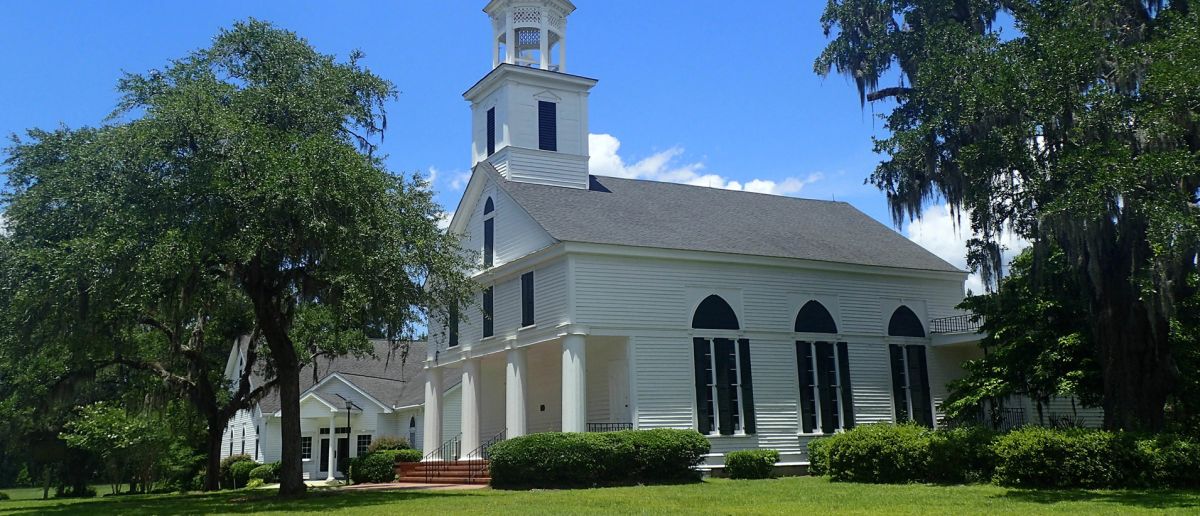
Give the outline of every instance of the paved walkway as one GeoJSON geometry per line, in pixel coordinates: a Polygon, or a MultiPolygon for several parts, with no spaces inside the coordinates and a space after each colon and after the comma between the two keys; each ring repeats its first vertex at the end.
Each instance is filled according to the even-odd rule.
{"type": "Polygon", "coordinates": [[[340,488],[340,490],[362,490],[366,491],[389,490],[467,490],[488,488],[487,485],[440,484],[420,483],[392,482],[394,483],[362,484],[357,484],[340,488]]]}

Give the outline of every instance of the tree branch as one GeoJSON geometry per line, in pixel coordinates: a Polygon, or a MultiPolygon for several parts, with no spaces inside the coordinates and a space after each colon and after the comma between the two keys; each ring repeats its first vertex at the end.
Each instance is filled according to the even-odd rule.
{"type": "Polygon", "coordinates": [[[886,99],[884,98],[895,97],[909,93],[914,90],[909,87],[898,87],[890,87],[877,90],[867,95],[867,100],[871,102],[886,99]]]}

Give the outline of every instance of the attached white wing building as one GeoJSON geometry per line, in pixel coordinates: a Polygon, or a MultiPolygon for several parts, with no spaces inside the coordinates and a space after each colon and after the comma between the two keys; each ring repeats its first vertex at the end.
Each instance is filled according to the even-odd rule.
{"type": "Polygon", "coordinates": [[[979,355],[978,335],[938,335],[933,328],[957,316],[967,274],[847,204],[648,181],[588,175],[588,95],[596,80],[567,73],[565,20],[575,7],[567,0],[492,0],[485,9],[494,25],[493,69],[463,95],[471,103],[473,173],[449,228],[479,260],[474,276],[482,289],[473,307],[433,326],[426,365],[425,448],[431,453],[450,440],[465,454],[492,440],[538,432],[660,428],[696,429],[711,438],[714,466],[726,451],[749,448],[778,449],[784,463],[806,463],[806,441],[859,424],[912,419],[935,427],[947,382],[962,375],[961,362],[979,355]],[[461,382],[460,405],[452,407],[442,394],[448,382],[461,382]],[[462,415],[460,428],[448,429],[437,414],[454,409],[462,415]]]}

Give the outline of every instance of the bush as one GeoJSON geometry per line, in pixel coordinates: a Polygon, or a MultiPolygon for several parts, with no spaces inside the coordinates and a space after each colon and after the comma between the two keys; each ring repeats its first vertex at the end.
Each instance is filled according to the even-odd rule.
{"type": "Polygon", "coordinates": [[[0,492],[0,501],[5,501],[10,500],[10,496],[6,493],[2,492],[0,492]]]}
{"type": "Polygon", "coordinates": [[[383,436],[373,440],[366,450],[368,454],[384,450],[403,450],[412,448],[409,442],[404,438],[389,436],[383,436]]]}
{"type": "Polygon", "coordinates": [[[871,424],[858,426],[849,431],[827,438],[828,456],[826,468],[832,480],[877,483],[902,483],[926,480],[930,455],[930,441],[927,429],[914,423],[901,425],[885,424],[871,424]]]}
{"type": "Polygon", "coordinates": [[[220,479],[222,488],[233,488],[235,484],[231,475],[231,468],[233,464],[241,462],[254,462],[251,456],[244,454],[232,455],[221,460],[220,465],[220,479]]]}
{"type": "Polygon", "coordinates": [[[741,450],[725,454],[725,469],[730,478],[737,479],[761,479],[773,477],[775,463],[779,462],[779,452],[775,450],[741,450]]]}
{"type": "Polygon", "coordinates": [[[929,451],[930,455],[927,481],[949,483],[961,483],[990,482],[995,468],[995,455],[991,447],[997,437],[997,433],[982,427],[965,427],[945,430],[940,429],[929,434],[929,451]]]}
{"type": "Polygon", "coordinates": [[[1115,455],[1121,451],[1114,447],[1114,434],[1106,431],[1074,429],[1058,430],[1036,427],[1026,427],[999,438],[993,446],[997,461],[994,480],[1003,485],[1037,487],[1092,487],[1116,484],[1118,478],[1115,455]]]}
{"type": "Polygon", "coordinates": [[[351,460],[349,476],[352,482],[356,484],[363,483],[384,483],[394,481],[396,476],[395,467],[396,462],[416,462],[422,459],[421,451],[409,449],[399,450],[382,450],[356,457],[351,460]]]}
{"type": "Polygon", "coordinates": [[[231,486],[234,488],[245,487],[250,478],[250,472],[262,465],[251,461],[239,461],[230,465],[230,473],[232,481],[231,486]]]}
{"type": "Polygon", "coordinates": [[[708,440],[695,431],[656,429],[655,430],[600,433],[542,433],[519,437],[498,443],[490,449],[490,472],[493,485],[499,487],[563,487],[672,482],[698,479],[699,475],[694,469],[709,450],[708,440]]]}
{"type": "Polygon", "coordinates": [[[245,487],[247,489],[255,489],[261,487],[265,484],[264,480],[257,478],[251,478],[247,483],[245,487]]]}
{"type": "Polygon", "coordinates": [[[1142,458],[1144,465],[1134,464],[1134,470],[1149,474],[1149,478],[1144,478],[1144,484],[1156,487],[1163,486],[1190,488],[1200,487],[1200,442],[1188,440],[1178,436],[1164,435],[1145,439],[1137,441],[1137,449],[1142,458]]]}
{"type": "Polygon", "coordinates": [[[249,480],[260,480],[264,483],[277,483],[279,480],[279,471],[282,465],[278,462],[272,462],[274,463],[263,464],[256,467],[249,472],[249,480]]]}
{"type": "Polygon", "coordinates": [[[828,438],[823,437],[810,440],[807,445],[809,464],[808,473],[813,476],[822,476],[828,474],[829,447],[830,441],[828,438]]]}

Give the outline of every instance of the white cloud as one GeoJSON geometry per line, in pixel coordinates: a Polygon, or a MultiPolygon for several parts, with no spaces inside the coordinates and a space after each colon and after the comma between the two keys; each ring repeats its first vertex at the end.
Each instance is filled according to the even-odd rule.
{"type": "Polygon", "coordinates": [[[447,229],[451,222],[455,214],[455,211],[445,211],[440,214],[437,223],[438,227],[443,230],[447,229]]]}
{"type": "MultiPolygon", "coordinates": [[[[942,205],[925,211],[921,218],[909,224],[906,230],[908,238],[955,266],[967,270],[966,257],[967,250],[966,243],[970,229],[957,222],[948,205],[942,205]]],[[[1003,248],[1002,259],[1006,265],[1019,252],[1029,246],[1028,242],[1008,231],[1002,237],[1000,243],[1003,248]]],[[[972,272],[966,283],[966,289],[976,293],[985,293],[985,287],[979,274],[972,272]]],[[[962,224],[969,224],[969,213],[962,213],[962,224]]]]}
{"type": "Polygon", "coordinates": [[[590,172],[595,175],[654,180],[725,189],[782,195],[791,195],[799,192],[807,185],[822,179],[822,173],[813,173],[804,178],[789,177],[781,181],[754,179],[744,183],[713,173],[705,173],[705,164],[701,161],[679,163],[684,150],[678,146],[656,153],[632,163],[627,163],[619,154],[621,142],[614,136],[607,134],[589,134],[590,172]]]}
{"type": "Polygon", "coordinates": [[[449,186],[454,191],[462,190],[470,180],[471,174],[469,171],[461,171],[459,172],[455,172],[449,180],[449,186]]]}

